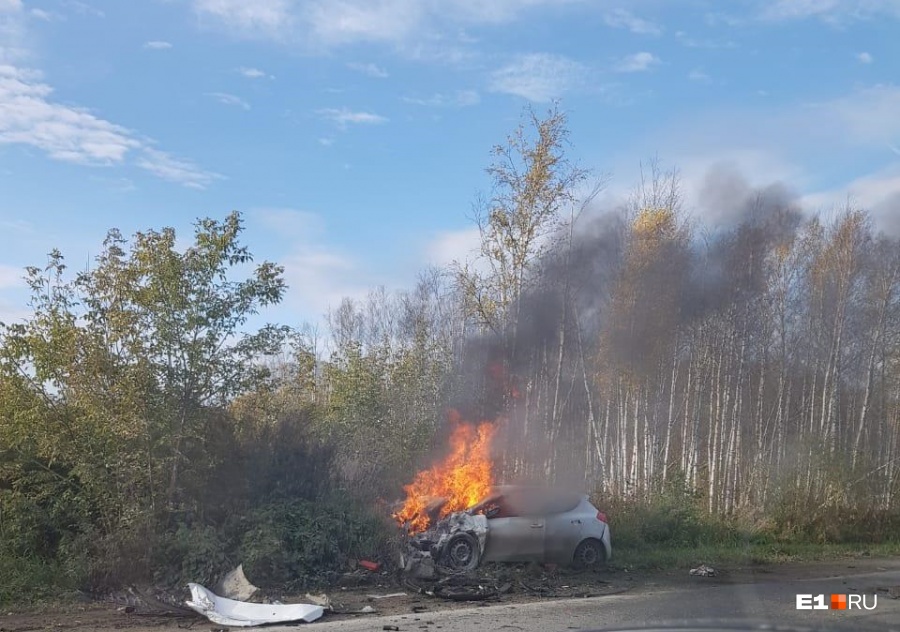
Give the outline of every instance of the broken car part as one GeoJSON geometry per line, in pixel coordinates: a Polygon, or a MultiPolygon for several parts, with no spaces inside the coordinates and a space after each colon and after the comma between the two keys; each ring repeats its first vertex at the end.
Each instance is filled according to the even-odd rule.
{"type": "Polygon", "coordinates": [[[219,596],[199,584],[188,583],[192,599],[186,602],[187,606],[204,616],[214,623],[227,626],[240,627],[250,627],[277,623],[312,622],[322,617],[324,610],[321,606],[305,604],[259,604],[237,601],[219,596]]]}

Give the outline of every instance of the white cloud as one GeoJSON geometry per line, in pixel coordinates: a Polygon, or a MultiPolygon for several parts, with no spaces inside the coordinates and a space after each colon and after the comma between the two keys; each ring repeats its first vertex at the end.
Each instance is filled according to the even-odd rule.
{"type": "Polygon", "coordinates": [[[852,203],[870,211],[877,225],[894,236],[900,237],[900,165],[895,165],[855,179],[843,186],[825,191],[818,191],[805,196],[802,201],[805,206],[813,210],[821,210],[843,205],[849,199],[852,203]]]}
{"type": "Polygon", "coordinates": [[[404,101],[411,104],[429,107],[465,107],[477,105],[480,101],[480,95],[475,90],[461,90],[450,94],[441,93],[437,93],[426,98],[416,97],[403,97],[404,101]]]}
{"type": "Polygon", "coordinates": [[[760,18],[765,21],[780,22],[815,18],[832,23],[838,23],[849,20],[865,19],[882,15],[895,18],[900,17],[900,4],[895,0],[767,0],[762,3],[760,18]]]}
{"type": "MultiPolygon", "coordinates": [[[[900,109],[900,88],[892,86],[873,86],[821,101],[769,107],[762,110],[747,107],[697,111],[661,128],[648,130],[627,153],[616,157],[616,163],[627,165],[656,152],[679,167],[682,173],[687,206],[713,218],[726,204],[704,193],[706,178],[711,168],[737,173],[753,187],[782,181],[806,196],[802,201],[812,209],[844,203],[848,193],[862,206],[871,210],[880,227],[900,233],[900,122],[896,114],[900,109]],[[849,173],[854,176],[828,176],[827,180],[817,170],[821,164],[832,174],[849,173]],[[876,164],[869,173],[858,173],[861,165],[876,164]]],[[[616,173],[616,181],[635,182],[637,173],[616,173]]]]}
{"type": "Polygon", "coordinates": [[[859,89],[846,96],[810,104],[795,114],[795,123],[855,145],[881,146],[887,143],[900,143],[900,118],[897,114],[900,110],[900,86],[881,84],[859,89]]]}
{"type": "Polygon", "coordinates": [[[193,0],[194,10],[202,17],[209,17],[237,33],[245,36],[279,38],[289,31],[293,22],[293,3],[289,0],[193,0]]]}
{"type": "Polygon", "coordinates": [[[732,27],[742,26],[747,23],[747,19],[744,17],[740,17],[734,14],[726,13],[718,11],[711,11],[704,14],[704,22],[710,27],[716,28],[721,26],[732,27]]]}
{"type": "Polygon", "coordinates": [[[861,63],[866,64],[870,64],[874,61],[873,57],[870,53],[866,52],[861,52],[856,55],[856,59],[861,63]]]}
{"type": "Polygon", "coordinates": [[[660,59],[654,55],[648,52],[640,52],[627,56],[615,64],[614,69],[617,72],[625,73],[642,72],[647,71],[660,63],[660,59]]]}
{"type": "Polygon", "coordinates": [[[688,48],[705,49],[713,50],[718,49],[732,49],[737,47],[735,41],[706,38],[696,38],[683,31],[676,31],[675,36],[678,43],[688,48]]]}
{"type": "MultiPolygon", "coordinates": [[[[18,42],[26,37],[21,1],[0,0],[0,145],[17,145],[38,149],[54,160],[89,166],[134,164],[160,177],[194,187],[205,186],[218,176],[202,170],[188,161],[177,159],[155,148],[152,141],[83,107],[54,100],[52,87],[45,82],[40,71],[22,67],[20,61],[30,55],[18,42]]],[[[73,10],[99,17],[97,10],[81,2],[69,0],[62,4],[73,10]]]]}
{"type": "Polygon", "coordinates": [[[285,266],[285,278],[288,285],[286,300],[292,308],[311,318],[319,318],[330,308],[337,307],[344,297],[359,299],[364,298],[371,287],[377,286],[377,280],[361,262],[338,247],[327,243],[327,231],[324,219],[319,214],[291,209],[258,209],[252,213],[258,217],[263,228],[271,233],[278,239],[288,242],[288,254],[279,261],[285,266]]]}
{"type": "Polygon", "coordinates": [[[110,177],[92,176],[90,180],[102,184],[107,190],[119,193],[129,193],[137,190],[137,187],[131,179],[123,177],[110,177]]]}
{"type": "Polygon", "coordinates": [[[138,166],[162,178],[193,187],[201,187],[210,183],[214,176],[183,160],[177,160],[151,146],[128,129],[104,119],[84,109],[51,101],[52,87],[40,82],[40,73],[6,65],[0,67],[0,144],[32,146],[45,152],[53,159],[83,165],[108,165],[124,163],[130,154],[139,154],[138,166]]]}
{"type": "Polygon", "coordinates": [[[710,83],[711,79],[709,75],[701,69],[693,69],[688,75],[689,80],[701,83],[710,83]]]}
{"type": "Polygon", "coordinates": [[[33,312],[21,306],[22,302],[15,302],[4,300],[0,296],[0,323],[11,324],[26,320],[33,312]]]}
{"type": "Polygon", "coordinates": [[[900,86],[876,85],[856,89],[846,94],[815,102],[797,102],[793,104],[756,109],[750,106],[693,112],[676,122],[669,129],[649,131],[645,141],[647,150],[666,153],[667,148],[690,147],[694,153],[715,153],[727,148],[734,150],[759,150],[774,151],[799,163],[820,159],[833,153],[835,159],[847,156],[854,150],[866,150],[868,161],[880,154],[885,160],[895,158],[888,146],[900,146],[900,118],[896,114],[900,109],[900,86]]]}
{"type": "Polygon", "coordinates": [[[251,107],[249,103],[243,99],[235,95],[221,92],[212,92],[207,95],[214,98],[220,103],[224,105],[236,107],[249,111],[251,107]]]}
{"type": "Polygon", "coordinates": [[[46,152],[54,159],[83,164],[108,164],[122,161],[129,151],[140,147],[141,143],[126,129],[96,116],[86,110],[49,101],[53,89],[39,81],[40,74],[8,66],[0,66],[0,144],[22,144],[36,147],[46,152]]]}
{"type": "Polygon", "coordinates": [[[387,78],[389,75],[387,71],[373,63],[364,63],[352,62],[347,64],[347,67],[361,73],[374,78],[387,78]]]}
{"type": "Polygon", "coordinates": [[[221,175],[201,169],[192,162],[177,158],[166,152],[146,146],[137,162],[137,166],[163,179],[180,184],[187,187],[197,189],[205,189],[214,181],[224,178],[221,175]]]}
{"type": "Polygon", "coordinates": [[[23,8],[20,0],[0,0],[0,64],[16,62],[28,56],[28,51],[25,44],[26,33],[23,8]]]}
{"type": "Polygon", "coordinates": [[[463,263],[472,260],[478,251],[480,243],[480,233],[477,226],[472,226],[463,229],[446,231],[437,234],[426,246],[424,257],[426,263],[441,267],[447,266],[456,261],[463,263]]]}
{"type": "Polygon", "coordinates": [[[51,22],[56,20],[65,19],[60,14],[42,9],[38,8],[33,8],[29,11],[29,15],[34,18],[40,20],[47,22],[51,22]]]}
{"type": "Polygon", "coordinates": [[[318,143],[323,146],[326,147],[332,146],[334,143],[334,139],[325,137],[323,137],[318,139],[318,143]]]}
{"type": "Polygon", "coordinates": [[[63,6],[68,8],[80,15],[85,15],[97,18],[105,18],[106,16],[105,12],[87,3],[77,0],[65,0],[62,4],[63,6]]]}
{"type": "Polygon", "coordinates": [[[0,263],[0,323],[10,324],[26,318],[31,314],[25,307],[27,300],[27,285],[24,279],[26,272],[24,267],[0,263]]]}
{"type": "Polygon", "coordinates": [[[643,35],[660,35],[663,31],[662,27],[656,24],[636,16],[624,9],[619,8],[614,10],[606,15],[604,19],[607,25],[614,28],[626,29],[636,34],[643,35]]]}
{"type": "Polygon", "coordinates": [[[491,76],[490,89],[494,92],[516,95],[534,102],[545,102],[561,97],[564,93],[582,86],[586,81],[589,70],[582,64],[562,56],[544,53],[524,54],[511,63],[493,72],[491,76]]]}
{"type": "Polygon", "coordinates": [[[284,258],[281,262],[285,269],[284,275],[288,286],[288,298],[295,306],[308,314],[324,315],[329,309],[338,307],[344,298],[361,299],[365,297],[371,287],[365,284],[361,265],[348,255],[331,251],[323,247],[299,243],[295,252],[284,258]]]}
{"type": "Polygon", "coordinates": [[[170,49],[174,46],[170,42],[158,40],[154,40],[146,42],[143,46],[145,49],[156,50],[163,50],[170,49]]]}
{"type": "Polygon", "coordinates": [[[318,110],[318,114],[335,123],[339,128],[344,129],[351,124],[364,124],[362,125],[382,124],[388,122],[387,118],[373,113],[362,111],[353,111],[346,108],[336,109],[332,108],[318,110]]]}
{"type": "Polygon", "coordinates": [[[242,75],[243,77],[251,79],[256,79],[263,78],[269,76],[266,72],[256,68],[252,67],[240,67],[236,69],[236,72],[242,75]]]}
{"type": "Polygon", "coordinates": [[[375,43],[390,44],[414,56],[458,56],[461,52],[449,44],[447,34],[458,33],[460,27],[504,24],[516,19],[527,11],[544,8],[551,9],[570,4],[590,4],[584,0],[306,0],[302,2],[290,0],[192,0],[193,7],[201,18],[207,18],[241,36],[258,37],[323,49],[359,43],[375,43]],[[431,49],[422,42],[438,40],[438,45],[431,49]]]}

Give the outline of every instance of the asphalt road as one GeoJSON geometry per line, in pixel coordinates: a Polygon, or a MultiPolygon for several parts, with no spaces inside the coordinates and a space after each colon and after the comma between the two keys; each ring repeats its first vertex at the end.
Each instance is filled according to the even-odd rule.
{"type": "MultiPolygon", "coordinates": [[[[900,599],[891,599],[883,588],[900,585],[900,564],[893,564],[885,571],[843,575],[826,578],[791,580],[776,579],[737,584],[715,584],[713,580],[705,584],[701,578],[686,578],[683,586],[643,587],[624,594],[573,600],[551,601],[478,607],[439,612],[317,622],[306,627],[324,632],[370,632],[398,628],[400,632],[474,632],[484,630],[502,630],[510,632],[546,632],[579,629],[587,630],[617,626],[628,627],[674,621],[712,620],[730,622],[751,622],[853,631],[867,629],[900,632],[900,599]],[[797,594],[824,594],[827,604],[831,594],[857,593],[866,595],[867,604],[871,606],[877,594],[877,604],[874,610],[796,610],[796,598],[797,594]]],[[[294,630],[298,627],[267,627],[267,632],[294,630]]]]}

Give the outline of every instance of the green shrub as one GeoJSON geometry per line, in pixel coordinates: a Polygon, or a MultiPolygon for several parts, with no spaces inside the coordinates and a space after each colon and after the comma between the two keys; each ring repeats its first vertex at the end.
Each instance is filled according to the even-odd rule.
{"type": "Polygon", "coordinates": [[[738,543],[747,539],[747,535],[738,528],[735,521],[709,515],[702,506],[700,496],[680,484],[669,484],[661,493],[647,498],[625,499],[608,499],[597,502],[608,515],[616,549],[637,549],[655,547],[694,547],[711,544],[738,543]]]}
{"type": "Polygon", "coordinates": [[[52,596],[61,590],[73,587],[65,581],[58,564],[54,561],[33,556],[29,557],[17,555],[5,547],[0,546],[0,602],[0,607],[4,608],[12,604],[19,605],[32,603],[52,596]]]}
{"type": "Polygon", "coordinates": [[[249,578],[260,586],[278,586],[290,589],[303,589],[327,582],[333,574],[345,568],[349,559],[364,556],[377,556],[386,547],[387,533],[383,525],[369,509],[347,497],[336,497],[317,502],[293,502],[278,501],[263,507],[247,518],[238,551],[249,578]]]}

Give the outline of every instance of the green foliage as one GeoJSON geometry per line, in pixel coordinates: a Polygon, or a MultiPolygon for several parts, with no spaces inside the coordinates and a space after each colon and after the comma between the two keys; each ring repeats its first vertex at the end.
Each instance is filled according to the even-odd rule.
{"type": "Polygon", "coordinates": [[[900,544],[900,513],[874,509],[864,496],[856,506],[846,502],[823,505],[796,490],[786,490],[769,506],[750,514],[728,517],[709,513],[702,497],[678,483],[669,483],[663,491],[649,498],[627,500],[612,498],[597,499],[598,504],[608,513],[615,551],[614,564],[634,568],[673,568],[699,564],[770,563],[860,554],[874,547],[893,555],[900,544]]]}
{"type": "Polygon", "coordinates": [[[900,511],[880,509],[867,504],[833,502],[823,503],[812,501],[795,492],[783,494],[773,505],[767,531],[775,541],[781,542],[831,544],[838,543],[877,543],[900,542],[900,511]]]}
{"type": "Polygon", "coordinates": [[[702,498],[679,484],[670,484],[663,492],[649,499],[603,499],[596,502],[607,512],[616,550],[638,550],[659,547],[695,547],[703,545],[734,544],[746,538],[733,521],[709,515],[702,506],[702,498]]]}
{"type": "MultiPolygon", "coordinates": [[[[177,548],[188,537],[179,531],[179,524],[199,524],[211,543],[205,500],[223,463],[240,447],[216,440],[235,436],[224,406],[240,394],[267,386],[269,370],[257,360],[280,350],[285,328],[266,327],[254,333],[243,333],[248,320],[262,308],[280,301],[285,288],[280,267],[266,261],[250,269],[252,254],[239,240],[244,227],[240,215],[234,212],[223,221],[206,219],[196,222],[192,245],[180,250],[173,229],[137,233],[129,244],[117,230],[110,231],[93,268],[70,277],[61,252],[51,251],[46,267],[27,268],[33,314],[25,323],[0,326],[0,532],[3,536],[3,563],[30,561],[21,568],[54,569],[59,583],[70,581],[92,587],[112,585],[148,572],[167,545],[152,534],[172,532],[173,561],[201,572],[185,547],[177,548]]],[[[206,546],[198,556],[215,560],[206,546]]]]}
{"type": "Polygon", "coordinates": [[[0,605],[13,604],[27,604],[51,597],[60,591],[73,586],[67,582],[61,581],[59,567],[55,561],[33,556],[21,556],[10,551],[4,546],[0,545],[0,576],[3,580],[0,584],[0,605]]]}
{"type": "Polygon", "coordinates": [[[319,501],[291,502],[277,501],[258,509],[246,520],[239,549],[247,574],[259,585],[285,587],[289,589],[305,589],[324,582],[329,578],[329,573],[345,569],[348,558],[375,554],[385,546],[386,533],[383,525],[365,506],[346,497],[337,496],[319,501]]]}
{"type": "Polygon", "coordinates": [[[648,569],[686,570],[702,564],[710,565],[714,568],[732,568],[750,565],[866,557],[888,557],[900,554],[900,543],[888,543],[875,545],[790,543],[782,544],[748,542],[735,544],[705,544],[700,546],[682,547],[657,546],[638,549],[617,549],[611,563],[613,567],[634,570],[648,569]]]}
{"type": "Polygon", "coordinates": [[[224,527],[217,528],[207,524],[198,524],[191,526],[184,524],[179,524],[174,531],[160,536],[160,547],[154,564],[156,581],[169,585],[184,585],[188,582],[195,582],[207,585],[211,584],[233,565],[228,555],[232,543],[227,536],[229,530],[224,527]]]}

